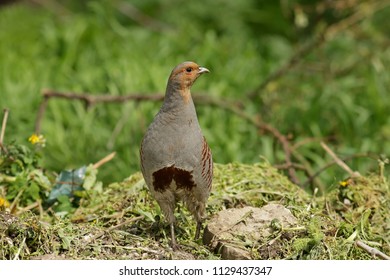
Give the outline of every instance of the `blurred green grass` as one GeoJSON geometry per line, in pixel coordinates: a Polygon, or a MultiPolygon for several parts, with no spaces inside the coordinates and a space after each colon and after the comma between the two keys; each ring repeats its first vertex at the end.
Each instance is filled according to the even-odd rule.
{"type": "MultiPolygon", "coordinates": [[[[202,92],[222,100],[227,98],[244,101],[246,113],[260,116],[296,142],[309,138],[327,139],[341,157],[361,153],[371,153],[377,157],[388,158],[390,151],[390,70],[389,40],[384,24],[390,14],[389,6],[337,35],[297,63],[293,69],[271,83],[255,99],[248,99],[247,94],[256,87],[274,70],[283,65],[300,45],[320,31],[321,26],[337,21],[351,10],[339,11],[330,10],[321,17],[308,9],[309,27],[299,29],[292,18],[298,4],[314,7],[321,1],[293,1],[287,5],[262,1],[238,1],[191,2],[181,6],[177,0],[165,2],[159,1],[131,1],[135,6],[159,22],[157,31],[130,18],[116,8],[128,1],[67,1],[56,9],[23,3],[0,7],[0,108],[8,107],[11,111],[5,139],[25,143],[34,130],[34,124],[43,88],[49,88],[69,92],[85,92],[115,95],[130,93],[143,93],[164,92],[167,78],[172,68],[183,60],[193,60],[210,69],[211,74],[201,78],[193,88],[193,93],[202,92]]],[[[87,110],[81,102],[51,99],[42,124],[42,131],[48,142],[43,154],[45,168],[59,171],[66,168],[75,168],[98,160],[114,150],[118,154],[112,161],[100,168],[99,176],[108,182],[121,180],[139,169],[138,147],[143,134],[161,104],[157,102],[145,102],[120,104],[99,104],[87,110]]],[[[197,106],[200,123],[213,151],[215,161],[221,163],[236,161],[248,163],[257,162],[262,155],[272,163],[279,163],[283,157],[282,150],[269,135],[263,134],[244,120],[224,110],[208,106],[197,106]]],[[[331,161],[316,140],[300,147],[298,151],[315,171],[331,161]]],[[[378,169],[376,160],[364,158],[347,162],[352,168],[363,173],[378,169]]],[[[348,175],[335,166],[319,176],[328,186],[348,175]]],[[[303,172],[299,178],[305,179],[303,172]]]]}

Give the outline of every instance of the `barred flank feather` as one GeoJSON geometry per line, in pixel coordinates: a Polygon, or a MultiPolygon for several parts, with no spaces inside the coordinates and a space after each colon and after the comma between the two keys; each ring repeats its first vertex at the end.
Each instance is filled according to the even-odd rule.
{"type": "Polygon", "coordinates": [[[212,155],[211,150],[206,141],[205,137],[203,137],[202,157],[202,177],[206,183],[209,191],[211,190],[212,184],[213,170],[213,166],[212,155]]]}

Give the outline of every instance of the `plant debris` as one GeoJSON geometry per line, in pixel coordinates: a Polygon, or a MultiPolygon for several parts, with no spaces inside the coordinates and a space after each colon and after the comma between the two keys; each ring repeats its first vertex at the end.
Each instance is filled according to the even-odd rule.
{"type": "MultiPolygon", "coordinates": [[[[207,211],[210,217],[222,210],[247,206],[260,207],[273,203],[279,204],[290,210],[296,220],[297,230],[289,230],[276,221],[272,221],[269,226],[272,233],[254,242],[248,242],[244,247],[254,259],[373,259],[375,256],[355,245],[355,241],[359,240],[375,248],[386,255],[390,255],[390,196],[389,185],[384,177],[372,175],[350,179],[348,183],[342,182],[326,195],[321,197],[311,196],[289,181],[267,162],[263,162],[251,165],[241,164],[215,164],[215,173],[212,193],[209,200],[207,211]]],[[[221,259],[220,253],[202,244],[202,240],[193,240],[195,224],[186,209],[180,204],[176,212],[178,241],[181,246],[181,251],[171,251],[166,234],[167,225],[157,204],[148,191],[141,174],[137,172],[122,182],[114,183],[104,187],[102,191],[91,189],[87,191],[87,195],[81,197],[77,208],[65,217],[59,216],[51,207],[39,211],[35,208],[13,215],[4,202],[0,207],[0,259],[221,259]]]]}

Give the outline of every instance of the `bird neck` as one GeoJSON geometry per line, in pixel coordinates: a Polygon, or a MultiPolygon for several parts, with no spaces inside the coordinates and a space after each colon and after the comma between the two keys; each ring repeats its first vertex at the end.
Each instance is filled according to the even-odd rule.
{"type": "Polygon", "coordinates": [[[168,83],[164,99],[163,105],[161,109],[167,112],[171,112],[190,111],[186,113],[194,112],[195,114],[195,110],[189,87],[184,87],[180,84],[168,83]]]}

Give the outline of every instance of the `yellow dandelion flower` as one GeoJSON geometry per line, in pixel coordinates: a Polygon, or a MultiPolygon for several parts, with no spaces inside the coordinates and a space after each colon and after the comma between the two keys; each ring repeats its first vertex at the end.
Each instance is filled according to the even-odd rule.
{"type": "Polygon", "coordinates": [[[0,197],[0,209],[4,208],[2,209],[5,210],[3,209],[8,208],[10,207],[10,203],[5,199],[6,198],[0,197]]]}
{"type": "Polygon", "coordinates": [[[38,145],[39,146],[44,147],[46,143],[46,140],[43,135],[38,135],[34,133],[35,134],[33,134],[29,137],[28,141],[34,145],[38,145]]]}
{"type": "Polygon", "coordinates": [[[28,141],[34,145],[35,144],[38,142],[39,142],[39,136],[35,134],[33,134],[29,137],[28,141]]]}
{"type": "Polygon", "coordinates": [[[340,186],[345,187],[347,187],[349,183],[348,181],[341,181],[339,182],[340,186]]]}

